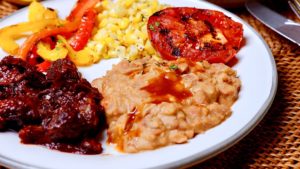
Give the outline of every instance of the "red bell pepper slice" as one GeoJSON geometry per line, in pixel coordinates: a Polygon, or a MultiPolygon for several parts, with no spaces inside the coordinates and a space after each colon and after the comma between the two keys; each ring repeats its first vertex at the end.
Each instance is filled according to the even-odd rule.
{"type": "Polygon", "coordinates": [[[54,39],[51,37],[47,37],[41,40],[41,41],[45,43],[50,45],[50,49],[54,49],[56,45],[55,39],[54,39]]]}
{"type": "Polygon", "coordinates": [[[81,19],[87,10],[92,8],[99,2],[101,1],[99,0],[78,0],[76,5],[67,18],[68,21],[73,21],[77,19],[81,19]]]}
{"type": "MultiPolygon", "coordinates": [[[[25,60],[29,53],[33,48],[40,40],[50,36],[61,35],[68,35],[78,30],[79,26],[81,27],[82,31],[79,31],[78,34],[83,34],[83,30],[87,30],[92,29],[89,25],[95,25],[90,23],[88,20],[88,17],[95,17],[97,16],[93,16],[93,12],[87,12],[89,10],[93,8],[100,0],[78,0],[78,1],[75,7],[67,18],[68,22],[63,26],[61,27],[57,27],[50,29],[46,29],[30,36],[29,37],[23,44],[20,48],[18,52],[18,56],[25,60]],[[85,21],[81,24],[81,20],[86,12],[88,13],[87,14],[87,20],[85,21]]],[[[82,45],[84,41],[83,40],[81,44],[80,42],[79,48],[82,45]]]]}
{"type": "Polygon", "coordinates": [[[70,46],[76,51],[82,50],[86,45],[92,34],[93,28],[95,24],[97,13],[94,9],[89,9],[84,15],[81,20],[78,30],[72,38],[71,37],[70,46]]]}
{"type": "Polygon", "coordinates": [[[41,63],[36,65],[38,71],[42,72],[46,72],[49,68],[51,66],[51,62],[49,61],[45,61],[41,63]]]}
{"type": "Polygon", "coordinates": [[[33,48],[36,44],[38,42],[42,39],[43,39],[50,36],[55,36],[55,35],[67,33],[76,31],[78,29],[79,23],[80,22],[68,22],[63,26],[50,29],[46,29],[42,31],[36,33],[28,37],[27,39],[20,48],[18,52],[18,56],[23,59],[25,60],[29,53],[33,48]]]}
{"type": "Polygon", "coordinates": [[[27,61],[30,65],[36,65],[38,63],[37,58],[38,60],[39,56],[37,53],[37,48],[35,45],[33,48],[30,56],[28,56],[27,61]]]}

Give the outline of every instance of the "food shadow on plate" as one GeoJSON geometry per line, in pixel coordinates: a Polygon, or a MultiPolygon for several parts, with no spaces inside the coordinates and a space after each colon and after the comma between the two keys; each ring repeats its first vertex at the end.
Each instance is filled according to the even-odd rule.
{"type": "MultiPolygon", "coordinates": [[[[233,57],[227,64],[228,66],[233,67],[237,64],[238,64],[241,58],[238,59],[237,57],[233,57]]],[[[247,39],[244,37],[241,42],[241,46],[238,52],[236,53],[239,54],[239,52],[242,48],[246,46],[247,42],[247,39]]]]}

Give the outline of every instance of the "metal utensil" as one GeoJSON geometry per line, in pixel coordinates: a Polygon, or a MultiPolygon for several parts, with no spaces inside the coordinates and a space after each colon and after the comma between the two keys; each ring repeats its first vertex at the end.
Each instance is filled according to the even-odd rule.
{"type": "Polygon", "coordinates": [[[255,17],[267,26],[281,35],[300,46],[300,24],[297,23],[293,21],[282,16],[266,7],[258,2],[254,1],[246,2],[246,6],[249,12],[255,17]]]}
{"type": "Polygon", "coordinates": [[[295,14],[296,14],[299,19],[300,19],[300,1],[298,0],[289,0],[288,3],[291,8],[295,14]]]}

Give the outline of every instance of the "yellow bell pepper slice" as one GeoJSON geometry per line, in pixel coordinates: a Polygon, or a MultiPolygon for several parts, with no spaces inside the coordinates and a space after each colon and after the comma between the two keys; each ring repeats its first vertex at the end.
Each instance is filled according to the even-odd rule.
{"type": "Polygon", "coordinates": [[[59,41],[61,41],[65,46],[68,50],[69,51],[68,55],[71,61],[72,61],[78,66],[86,66],[90,65],[94,63],[95,59],[97,60],[96,55],[96,53],[91,49],[87,47],[86,47],[82,50],[76,52],[68,43],[66,39],[63,37],[59,35],[57,37],[59,41]]]}
{"type": "Polygon", "coordinates": [[[15,55],[18,52],[19,46],[12,38],[6,37],[0,37],[0,45],[2,49],[6,52],[11,55],[15,55]]]}
{"type": "Polygon", "coordinates": [[[41,30],[47,27],[48,26],[54,25],[58,25],[62,24],[62,21],[55,19],[50,19],[46,20],[42,20],[38,22],[25,22],[14,25],[13,25],[0,29],[0,46],[3,50],[9,54],[14,55],[16,54],[19,48],[19,45],[14,41],[22,37],[27,36],[28,33],[33,33],[41,30]]]}
{"type": "Polygon", "coordinates": [[[29,5],[28,20],[31,21],[37,21],[45,19],[58,19],[58,16],[56,11],[52,9],[44,7],[41,3],[34,1],[29,5]]]}
{"type": "Polygon", "coordinates": [[[49,45],[42,42],[39,42],[37,46],[37,52],[44,60],[51,61],[55,61],[59,59],[62,59],[66,57],[68,53],[68,50],[64,47],[65,45],[59,41],[56,44],[55,48],[51,50],[49,45]]]}

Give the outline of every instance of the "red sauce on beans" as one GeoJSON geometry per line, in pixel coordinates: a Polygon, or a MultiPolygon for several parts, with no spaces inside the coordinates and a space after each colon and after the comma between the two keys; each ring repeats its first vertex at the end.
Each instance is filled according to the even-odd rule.
{"type": "Polygon", "coordinates": [[[181,101],[193,95],[192,94],[192,93],[184,87],[184,86],[181,82],[182,78],[175,73],[177,72],[165,72],[158,77],[150,81],[149,85],[143,88],[145,90],[151,93],[153,99],[153,103],[158,104],[162,102],[168,102],[181,101]]]}

